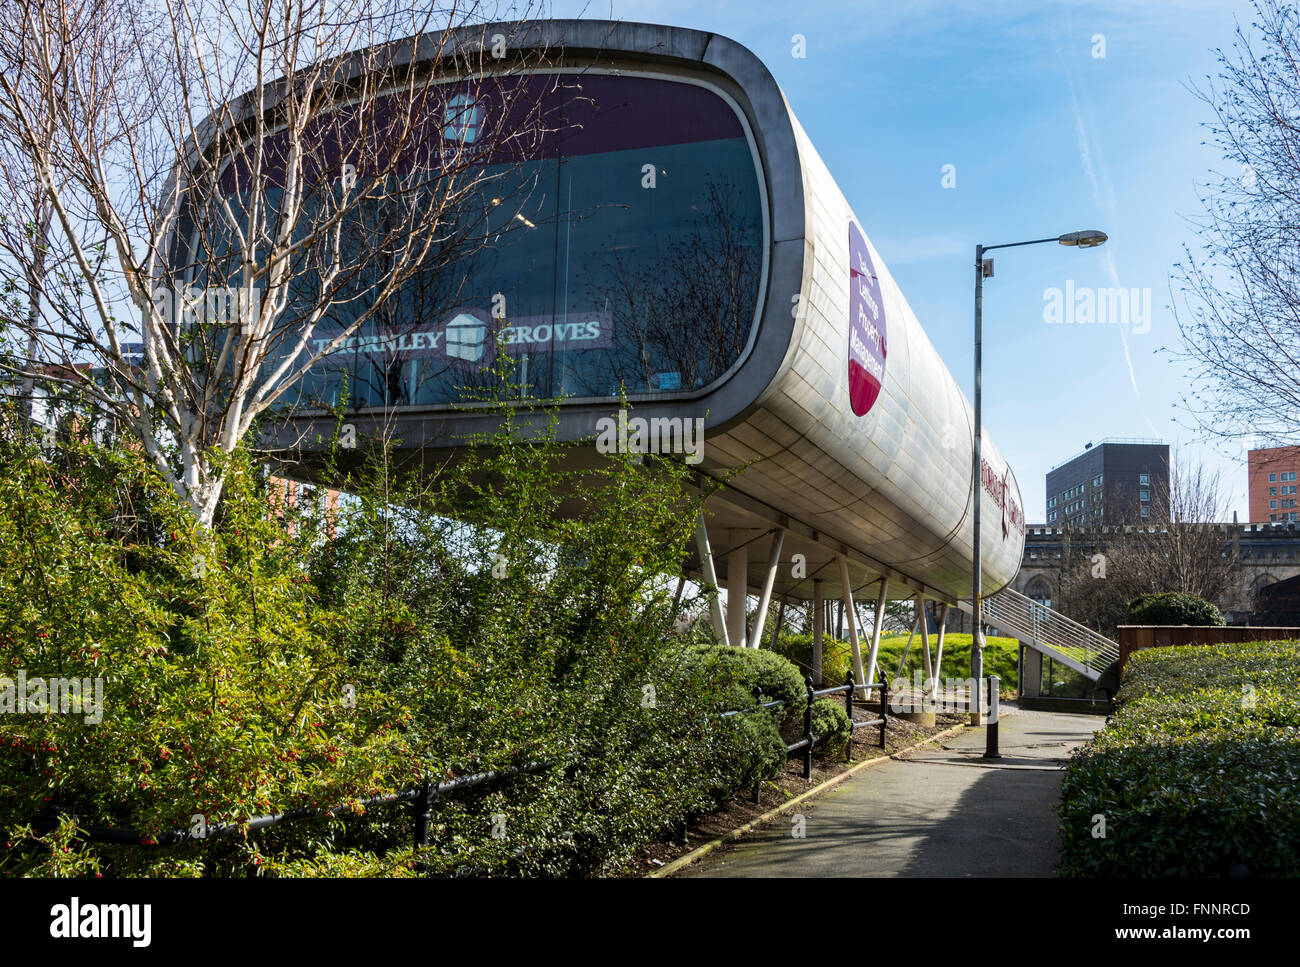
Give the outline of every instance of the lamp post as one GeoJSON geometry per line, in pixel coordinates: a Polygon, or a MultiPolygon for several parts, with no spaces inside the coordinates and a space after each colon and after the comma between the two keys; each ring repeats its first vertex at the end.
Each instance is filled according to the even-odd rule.
{"type": "MultiPolygon", "coordinates": [[[[971,656],[970,725],[982,725],[981,696],[984,639],[982,625],[981,490],[983,485],[982,474],[982,318],[983,278],[993,276],[993,262],[984,255],[991,250],[1054,242],[1070,247],[1089,248],[1103,244],[1109,238],[1105,233],[1094,230],[1084,230],[1048,238],[987,246],[977,244],[975,252],[974,379],[974,441],[972,471],[973,497],[973,630],[971,656]]],[[[996,755],[996,747],[986,748],[986,754],[996,755]]],[[[995,742],[995,736],[989,735],[989,743],[995,742]]]]}

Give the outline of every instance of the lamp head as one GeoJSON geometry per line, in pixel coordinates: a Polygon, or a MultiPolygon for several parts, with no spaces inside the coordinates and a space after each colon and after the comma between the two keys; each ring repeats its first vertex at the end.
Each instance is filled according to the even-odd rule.
{"type": "Polygon", "coordinates": [[[1083,230],[1061,235],[1058,239],[1059,243],[1065,246],[1084,248],[1096,247],[1106,242],[1108,237],[1105,233],[1095,230],[1083,230]]]}

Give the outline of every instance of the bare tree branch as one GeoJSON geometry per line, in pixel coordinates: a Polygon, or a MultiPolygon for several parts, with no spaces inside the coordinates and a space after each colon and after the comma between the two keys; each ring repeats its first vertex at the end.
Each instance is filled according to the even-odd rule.
{"type": "MultiPolygon", "coordinates": [[[[0,201],[0,265],[23,285],[9,287],[0,321],[0,375],[18,381],[18,393],[34,399],[37,384],[77,393],[128,431],[202,523],[212,522],[224,483],[222,459],[326,356],[373,318],[417,275],[450,275],[489,240],[473,210],[488,181],[501,180],[530,156],[548,130],[546,84],[531,72],[545,55],[509,49],[509,36],[479,30],[500,12],[471,1],[420,6],[374,0],[283,0],[249,6],[222,0],[162,0],[139,11],[101,1],[60,2],[17,6],[0,16],[0,157],[8,190],[0,201]]],[[[529,191],[525,181],[506,204],[529,191]]]]}

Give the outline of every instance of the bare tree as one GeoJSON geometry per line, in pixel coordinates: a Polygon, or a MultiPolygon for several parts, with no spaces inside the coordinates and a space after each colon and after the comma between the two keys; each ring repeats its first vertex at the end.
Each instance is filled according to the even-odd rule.
{"type": "MultiPolygon", "coordinates": [[[[0,73],[10,80],[7,94],[20,102],[30,134],[51,148],[62,136],[58,114],[61,104],[76,112],[77,122],[88,141],[101,146],[112,143],[120,133],[106,118],[102,90],[107,76],[125,84],[129,58],[108,27],[104,0],[75,5],[61,4],[58,12],[59,38],[37,35],[30,11],[21,5],[0,7],[0,73]],[[49,69],[30,70],[30,62],[38,55],[49,69]],[[79,40],[82,52],[73,60],[71,37],[79,40]]],[[[40,347],[39,334],[45,300],[58,304],[75,301],[74,269],[65,247],[55,248],[53,194],[69,194],[69,171],[42,170],[16,136],[16,115],[0,109],[0,193],[6,201],[0,209],[0,257],[8,270],[0,320],[22,319],[22,325],[12,327],[20,339],[20,359],[36,360],[40,347]]],[[[36,374],[30,371],[19,387],[23,416],[31,420],[36,393],[36,374]]],[[[97,274],[103,263],[102,247],[91,247],[95,252],[94,270],[97,274]]]]}
{"type": "Polygon", "coordinates": [[[1207,127],[1230,167],[1202,198],[1206,213],[1198,228],[1203,243],[1197,252],[1188,246],[1184,261],[1176,266],[1172,282],[1179,290],[1175,308],[1184,346],[1177,354],[1192,361],[1197,372],[1185,403],[1209,436],[1238,437],[1249,432],[1273,442],[1293,442],[1300,434],[1300,123],[1300,10],[1292,0],[1254,0],[1255,15],[1249,35],[1239,25],[1231,51],[1218,50],[1220,72],[1194,91],[1215,114],[1207,127]]]}
{"type": "MultiPolygon", "coordinates": [[[[30,392],[34,379],[73,387],[127,430],[201,523],[211,523],[225,482],[223,460],[314,366],[368,324],[377,327],[407,281],[418,273],[446,273],[492,239],[482,225],[484,193],[533,154],[547,131],[548,76],[529,75],[544,55],[516,53],[506,27],[486,27],[496,13],[472,2],[414,8],[394,0],[282,0],[246,5],[227,0],[162,0],[155,6],[57,2],[20,5],[0,18],[0,131],[6,182],[36,188],[0,199],[5,269],[25,281],[2,320],[12,348],[0,358],[0,373],[30,392]]],[[[516,177],[495,202],[507,205],[528,186],[516,177]]]]}
{"type": "Polygon", "coordinates": [[[1230,528],[1224,521],[1230,505],[1217,471],[1174,459],[1171,463],[1169,484],[1159,481],[1153,486],[1151,505],[1169,507],[1168,520],[1155,520],[1132,514],[1110,526],[1082,531],[1071,536],[1069,557],[1062,562],[1060,609],[1069,616],[1110,635],[1126,619],[1129,602],[1142,594],[1158,592],[1186,592],[1224,606],[1235,588],[1239,562],[1233,555],[1230,528]]]}
{"type": "Polygon", "coordinates": [[[1169,484],[1158,480],[1152,496],[1158,504],[1168,502],[1170,521],[1149,529],[1143,545],[1147,553],[1138,560],[1145,568],[1147,582],[1153,590],[1187,592],[1217,603],[1223,602],[1232,588],[1236,564],[1230,553],[1230,534],[1226,520],[1229,515],[1229,501],[1218,471],[1209,471],[1202,463],[1190,464],[1175,458],[1171,463],[1169,484]]]}

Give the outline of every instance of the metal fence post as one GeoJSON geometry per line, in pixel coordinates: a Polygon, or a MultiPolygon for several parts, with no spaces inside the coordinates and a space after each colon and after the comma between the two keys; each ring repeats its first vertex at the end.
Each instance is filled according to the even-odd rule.
{"type": "Polygon", "coordinates": [[[997,759],[1001,758],[998,745],[998,727],[1000,678],[996,676],[991,676],[987,679],[989,692],[987,707],[988,711],[986,733],[986,749],[983,757],[987,759],[997,759]]]}
{"type": "MultiPolygon", "coordinates": [[[[752,792],[752,802],[757,805],[760,801],[760,792],[762,779],[761,775],[757,775],[752,792]]],[[[763,704],[761,686],[756,683],[753,690],[754,694],[756,707],[758,713],[763,713],[762,704],[763,704]]]]}
{"type": "Polygon", "coordinates": [[[886,748],[886,733],[888,718],[888,682],[886,677],[882,671],[881,677],[880,700],[880,714],[881,722],[880,729],[879,746],[882,750],[886,748]]]}
{"type": "Polygon", "coordinates": [[[813,737],[812,728],[812,707],[814,700],[814,688],[810,676],[805,676],[806,694],[805,723],[805,734],[806,744],[804,750],[804,779],[810,779],[812,770],[813,737]]]}

